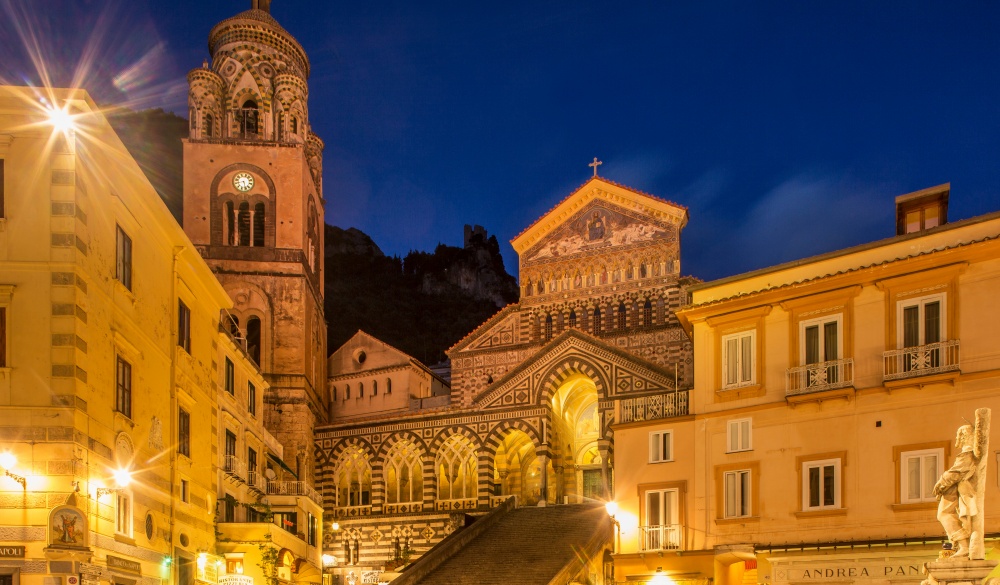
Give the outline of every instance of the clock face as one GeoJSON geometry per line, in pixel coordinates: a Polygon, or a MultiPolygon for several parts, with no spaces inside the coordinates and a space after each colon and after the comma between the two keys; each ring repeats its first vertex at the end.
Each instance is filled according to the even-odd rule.
{"type": "Polygon", "coordinates": [[[236,189],[242,192],[247,192],[254,186],[254,178],[250,173],[244,172],[238,172],[233,178],[233,184],[236,189]]]}

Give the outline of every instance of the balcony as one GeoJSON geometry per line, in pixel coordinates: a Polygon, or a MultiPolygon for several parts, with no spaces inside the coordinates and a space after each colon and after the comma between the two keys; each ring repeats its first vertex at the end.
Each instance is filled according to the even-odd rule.
{"type": "Polygon", "coordinates": [[[266,481],[263,475],[256,470],[252,469],[247,472],[247,484],[249,488],[262,494],[266,494],[266,481]]]}
{"type": "Polygon", "coordinates": [[[883,378],[884,382],[959,371],[960,365],[959,340],[946,341],[883,352],[884,373],[883,378]]]}
{"type": "Polygon", "coordinates": [[[668,525],[646,526],[640,526],[640,552],[659,551],[665,551],[680,550],[681,540],[681,527],[678,523],[668,525]]]}
{"type": "Polygon", "coordinates": [[[266,493],[269,495],[280,495],[303,496],[309,497],[318,505],[323,506],[323,501],[320,494],[306,482],[300,481],[268,481],[266,484],[266,493]]]}
{"type": "Polygon", "coordinates": [[[234,455],[225,455],[224,457],[223,468],[226,475],[240,482],[245,481],[246,475],[246,467],[244,462],[234,455]]]}
{"type": "Polygon", "coordinates": [[[849,387],[853,386],[854,363],[853,358],[846,358],[790,368],[786,371],[786,396],[789,397],[849,387]]]}
{"type": "Polygon", "coordinates": [[[621,422],[624,423],[668,418],[688,415],[688,405],[689,393],[685,390],[656,395],[631,398],[621,400],[621,422]]]}

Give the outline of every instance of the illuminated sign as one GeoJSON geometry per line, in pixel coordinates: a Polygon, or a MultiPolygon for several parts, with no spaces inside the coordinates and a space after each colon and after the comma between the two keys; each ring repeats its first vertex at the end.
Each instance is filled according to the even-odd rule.
{"type": "Polygon", "coordinates": [[[109,569],[116,569],[137,574],[141,574],[141,565],[139,562],[109,555],[107,557],[107,565],[109,569]]]}
{"type": "Polygon", "coordinates": [[[254,579],[252,576],[237,574],[225,574],[218,577],[218,585],[254,585],[254,579]]]}

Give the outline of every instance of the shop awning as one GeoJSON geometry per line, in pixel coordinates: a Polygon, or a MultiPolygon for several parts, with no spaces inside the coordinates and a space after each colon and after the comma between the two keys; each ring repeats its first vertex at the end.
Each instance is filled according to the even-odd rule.
{"type": "Polygon", "coordinates": [[[297,475],[284,461],[272,454],[268,453],[268,457],[275,463],[287,472],[291,474],[296,480],[298,479],[297,475]]]}

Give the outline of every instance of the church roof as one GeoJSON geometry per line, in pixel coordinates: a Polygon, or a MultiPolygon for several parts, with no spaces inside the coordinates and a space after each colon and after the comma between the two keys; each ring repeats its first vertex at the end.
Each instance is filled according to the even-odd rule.
{"type": "MultiPolygon", "coordinates": [[[[281,26],[278,22],[269,12],[259,9],[250,9],[221,21],[214,26],[209,34],[208,50],[210,54],[214,55],[214,47],[219,40],[222,32],[230,28],[251,22],[257,25],[261,25],[282,37],[289,43],[291,47],[274,47],[280,50],[286,50],[291,49],[295,54],[291,56],[301,59],[304,70],[304,76],[308,79],[310,66],[307,54],[297,39],[281,26]]],[[[245,41],[262,42],[261,38],[257,35],[250,33],[245,41]]]]}
{"type": "Polygon", "coordinates": [[[659,202],[669,204],[682,210],[687,211],[688,207],[664,198],[662,198],[603,177],[591,177],[570,193],[523,230],[513,238],[511,240],[512,243],[529,231],[562,205],[592,182],[603,182],[632,192],[659,202]]]}

